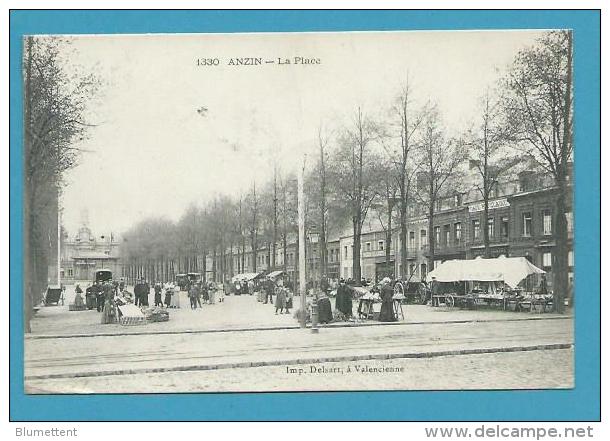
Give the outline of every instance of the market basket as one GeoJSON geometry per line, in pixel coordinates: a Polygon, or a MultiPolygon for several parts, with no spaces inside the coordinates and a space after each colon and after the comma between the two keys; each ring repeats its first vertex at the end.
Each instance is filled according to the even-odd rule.
{"type": "Polygon", "coordinates": [[[147,323],[145,316],[139,317],[125,316],[121,316],[119,320],[119,324],[123,326],[132,326],[143,325],[147,323]]]}

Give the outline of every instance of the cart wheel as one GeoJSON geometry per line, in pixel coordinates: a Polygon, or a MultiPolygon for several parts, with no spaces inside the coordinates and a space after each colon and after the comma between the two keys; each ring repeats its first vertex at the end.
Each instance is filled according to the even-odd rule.
{"type": "Polygon", "coordinates": [[[447,297],[446,295],[445,302],[447,307],[454,307],[455,305],[455,300],[453,296],[452,295],[448,295],[447,297]]]}

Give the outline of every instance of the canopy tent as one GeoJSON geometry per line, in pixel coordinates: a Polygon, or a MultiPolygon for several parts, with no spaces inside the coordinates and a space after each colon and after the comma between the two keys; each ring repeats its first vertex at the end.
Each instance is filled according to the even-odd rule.
{"type": "Polygon", "coordinates": [[[255,279],[260,276],[260,273],[242,273],[234,276],[231,280],[234,284],[237,281],[245,281],[247,282],[255,279]]]}
{"type": "Polygon", "coordinates": [[[285,273],[285,272],[281,270],[279,270],[271,272],[265,276],[272,280],[274,280],[284,275],[285,273]]]}
{"type": "Polygon", "coordinates": [[[444,262],[434,270],[427,274],[427,280],[431,281],[434,276],[438,282],[474,281],[502,281],[513,288],[529,275],[534,274],[544,274],[545,272],[531,263],[524,257],[512,257],[508,258],[503,256],[493,259],[489,259],[477,258],[473,260],[453,260],[444,262]]]}

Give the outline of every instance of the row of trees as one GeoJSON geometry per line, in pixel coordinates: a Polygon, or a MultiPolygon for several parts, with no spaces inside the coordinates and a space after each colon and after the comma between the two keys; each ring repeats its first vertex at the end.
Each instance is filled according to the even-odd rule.
{"type": "MultiPolygon", "coordinates": [[[[483,91],[479,115],[465,133],[450,136],[443,125],[440,111],[432,101],[417,103],[412,83],[407,80],[391,106],[378,118],[358,107],[347,123],[333,130],[318,129],[318,154],[306,177],[306,223],[320,232],[321,271],[327,273],[326,240],[350,224],[353,235],[353,277],[357,280],[361,277],[360,258],[360,237],[365,220],[374,211],[386,232],[386,254],[390,250],[393,222],[398,222],[401,268],[407,268],[407,222],[413,207],[421,208],[428,216],[429,268],[433,267],[435,252],[434,217],[438,201],[460,186],[460,164],[469,159],[475,164],[478,177],[475,187],[484,203],[483,226],[485,253],[489,255],[488,219],[489,201],[498,182],[522,160],[531,160],[553,176],[557,189],[555,229],[556,243],[553,265],[557,309],[561,310],[567,285],[567,226],[565,214],[570,194],[567,183],[568,164],[572,157],[572,36],[570,32],[558,31],[545,34],[534,45],[518,52],[507,74],[499,79],[497,89],[483,91]]],[[[256,272],[258,250],[267,250],[271,258],[270,267],[276,267],[276,246],[284,249],[283,264],[285,270],[287,244],[290,237],[296,237],[296,187],[294,174],[282,171],[276,163],[269,181],[260,186],[253,184],[250,192],[235,199],[221,194],[203,207],[191,206],[177,224],[157,220],[169,230],[159,236],[166,242],[156,250],[179,259],[180,255],[212,255],[213,271],[225,275],[243,271],[246,251],[252,250],[253,268],[256,272]],[[239,256],[237,268],[225,256],[234,252],[239,256]]],[[[154,256],[141,241],[134,240],[150,221],[135,226],[127,235],[126,252],[129,259],[154,256]]]]}
{"type": "Polygon", "coordinates": [[[65,171],[75,166],[79,155],[78,143],[85,137],[90,126],[85,116],[88,103],[99,89],[100,81],[93,75],[81,75],[66,67],[65,53],[70,43],[66,38],[30,37],[24,39],[23,75],[24,105],[24,225],[24,317],[25,331],[30,332],[30,321],[33,308],[39,301],[49,279],[48,268],[57,249],[58,200],[63,183],[62,179],[65,171]]]}
{"type": "MultiPolygon", "coordinates": [[[[572,157],[572,37],[570,32],[547,33],[534,45],[518,53],[506,76],[499,80],[497,91],[487,90],[482,96],[479,116],[468,131],[457,136],[448,136],[438,107],[430,101],[418,105],[411,82],[407,81],[390,108],[382,117],[375,118],[358,107],[349,122],[334,130],[318,130],[319,153],[306,178],[306,222],[319,230],[322,273],[327,269],[326,240],[349,223],[353,234],[353,278],[360,279],[360,237],[365,221],[374,210],[386,231],[386,253],[390,250],[393,221],[399,223],[401,267],[407,268],[407,223],[411,208],[417,206],[428,215],[429,267],[433,267],[435,248],[433,221],[438,200],[460,185],[459,164],[472,158],[479,176],[475,185],[484,203],[483,226],[485,253],[489,255],[488,219],[489,203],[494,187],[519,162],[526,158],[534,161],[554,178],[558,191],[555,222],[556,246],[553,263],[556,295],[563,295],[567,286],[567,224],[565,214],[570,194],[567,184],[568,164],[572,157]]],[[[296,237],[296,188],[294,174],[282,172],[275,164],[270,181],[258,188],[254,183],[249,193],[238,198],[219,195],[204,207],[190,207],[177,225],[158,219],[168,230],[160,235],[166,242],[156,250],[178,259],[182,255],[212,255],[213,271],[225,275],[243,271],[245,253],[252,249],[253,269],[257,269],[257,253],[263,249],[268,251],[271,267],[277,267],[275,260],[278,244],[284,251],[283,265],[285,269],[287,245],[290,237],[296,237]],[[238,254],[237,267],[225,255],[238,254]]],[[[126,253],[129,259],[154,258],[141,240],[134,240],[151,222],[146,220],[127,234],[126,253]]],[[[561,308],[563,301],[557,297],[556,305],[561,308]]]]}

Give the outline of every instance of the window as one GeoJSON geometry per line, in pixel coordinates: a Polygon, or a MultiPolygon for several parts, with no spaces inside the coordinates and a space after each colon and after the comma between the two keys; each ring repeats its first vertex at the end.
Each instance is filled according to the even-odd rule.
{"type": "Polygon", "coordinates": [[[454,224],[454,238],[456,243],[460,243],[462,234],[461,233],[461,222],[458,222],[454,224]]]}
{"type": "Polygon", "coordinates": [[[415,248],[415,233],[414,231],[410,231],[409,234],[409,247],[411,248],[415,248]]]}
{"type": "Polygon", "coordinates": [[[422,263],[420,267],[420,275],[423,281],[423,278],[424,280],[427,274],[427,265],[424,263],[422,263]]]}
{"type": "Polygon", "coordinates": [[[494,219],[493,217],[489,217],[487,223],[488,233],[488,237],[493,239],[495,231],[494,219]]]}
{"type": "Polygon", "coordinates": [[[347,259],[348,257],[348,247],[346,246],[344,246],[344,258],[347,259]]]}
{"type": "Polygon", "coordinates": [[[441,211],[442,207],[442,203],[441,199],[437,199],[435,202],[435,210],[437,211],[441,211]]]}
{"type": "Polygon", "coordinates": [[[73,277],[73,270],[72,268],[68,268],[67,271],[68,277],[73,277]]]}
{"type": "Polygon", "coordinates": [[[381,240],[379,241],[378,242],[378,249],[382,251],[384,250],[384,242],[385,241],[381,240]]]}
{"type": "Polygon", "coordinates": [[[574,259],[573,252],[571,249],[568,253],[568,265],[569,267],[573,267],[574,265],[574,259]]]}
{"type": "Polygon", "coordinates": [[[449,225],[444,225],[443,229],[444,237],[444,243],[445,245],[449,245],[450,243],[450,236],[451,226],[449,225]]]}
{"type": "Polygon", "coordinates": [[[522,236],[528,237],[531,236],[532,232],[532,219],[531,212],[524,212],[522,215],[522,236]]]}
{"type": "Polygon", "coordinates": [[[427,231],[423,229],[420,232],[420,244],[423,246],[427,245],[427,231]]]}
{"type": "Polygon", "coordinates": [[[371,251],[371,244],[370,242],[366,242],[366,251],[371,251]]]}
{"type": "Polygon", "coordinates": [[[473,221],[472,219],[472,225],[473,239],[479,239],[480,237],[480,222],[478,219],[474,219],[473,221]]]}
{"type": "Polygon", "coordinates": [[[457,192],[454,196],[454,206],[457,207],[461,205],[462,203],[462,195],[458,193],[457,192]]]}
{"type": "Polygon", "coordinates": [[[501,231],[502,237],[507,238],[509,234],[509,222],[508,217],[502,217],[501,220],[501,231]]]}
{"type": "Polygon", "coordinates": [[[550,252],[545,252],[547,253],[543,253],[542,258],[542,263],[544,268],[550,268],[552,264],[552,256],[550,252]]]}
{"type": "Polygon", "coordinates": [[[552,233],[552,218],[550,209],[546,209],[542,211],[543,234],[546,235],[551,235],[552,233]]]}
{"type": "Polygon", "coordinates": [[[439,244],[441,239],[441,237],[440,226],[435,226],[434,229],[434,238],[435,244],[439,244]]]}
{"type": "Polygon", "coordinates": [[[569,232],[573,232],[573,214],[572,212],[569,212],[565,213],[567,225],[567,231],[569,232]]]}

